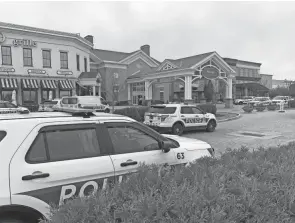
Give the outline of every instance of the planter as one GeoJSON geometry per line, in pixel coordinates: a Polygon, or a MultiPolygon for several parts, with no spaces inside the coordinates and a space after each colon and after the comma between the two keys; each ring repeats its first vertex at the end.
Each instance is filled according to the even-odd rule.
{"type": "Polygon", "coordinates": [[[264,106],[257,106],[256,109],[258,112],[261,112],[265,110],[267,108],[264,106]]]}
{"type": "Polygon", "coordinates": [[[250,113],[254,110],[254,107],[250,106],[244,106],[242,109],[245,111],[243,112],[250,113]]]}
{"type": "Polygon", "coordinates": [[[277,109],[277,105],[275,104],[271,104],[267,106],[267,109],[270,111],[275,111],[277,109]]]}

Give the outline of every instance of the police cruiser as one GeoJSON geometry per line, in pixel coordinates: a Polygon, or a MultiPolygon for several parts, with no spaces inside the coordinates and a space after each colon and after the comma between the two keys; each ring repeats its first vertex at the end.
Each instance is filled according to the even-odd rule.
{"type": "Polygon", "coordinates": [[[176,135],[182,135],[184,131],[194,130],[201,129],[205,130],[209,132],[213,132],[216,128],[217,124],[216,118],[214,114],[204,112],[199,108],[193,105],[177,104],[164,104],[160,105],[154,105],[150,107],[149,111],[145,113],[145,117],[144,124],[160,132],[164,133],[171,132],[176,135]]]}
{"type": "Polygon", "coordinates": [[[27,108],[19,106],[7,101],[0,101],[0,114],[15,113],[28,113],[30,112],[27,108]]]}
{"type": "Polygon", "coordinates": [[[214,149],[207,143],[199,140],[170,135],[162,135],[143,124],[128,117],[104,113],[97,113],[92,110],[63,108],[64,112],[49,112],[22,114],[12,114],[0,115],[0,147],[1,151],[0,162],[0,222],[27,223],[38,222],[38,219],[49,218],[49,204],[61,205],[69,199],[77,196],[82,197],[105,188],[111,182],[124,180],[128,174],[136,171],[141,163],[165,166],[169,165],[174,166],[184,164],[188,165],[197,159],[206,156],[214,156],[214,149]]]}

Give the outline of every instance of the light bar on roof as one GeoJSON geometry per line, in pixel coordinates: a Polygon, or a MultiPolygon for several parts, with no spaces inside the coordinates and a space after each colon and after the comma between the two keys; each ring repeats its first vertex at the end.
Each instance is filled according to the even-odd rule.
{"type": "Polygon", "coordinates": [[[72,113],[72,114],[79,113],[92,113],[96,111],[93,109],[89,109],[77,108],[61,107],[53,107],[52,109],[55,111],[61,112],[72,113]]]}

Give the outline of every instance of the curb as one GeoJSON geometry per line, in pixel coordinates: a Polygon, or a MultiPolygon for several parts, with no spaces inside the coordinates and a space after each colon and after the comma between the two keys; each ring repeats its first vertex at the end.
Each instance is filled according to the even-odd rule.
{"type": "Polygon", "coordinates": [[[236,114],[236,116],[234,117],[229,118],[220,120],[219,119],[218,123],[230,121],[238,119],[242,117],[242,115],[238,113],[236,113],[226,112],[229,114],[236,114]]]}

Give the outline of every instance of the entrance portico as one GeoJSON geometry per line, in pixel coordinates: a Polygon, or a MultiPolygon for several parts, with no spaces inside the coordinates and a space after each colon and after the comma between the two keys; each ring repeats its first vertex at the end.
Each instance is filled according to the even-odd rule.
{"type": "Polygon", "coordinates": [[[79,95],[88,95],[97,96],[101,96],[101,77],[100,73],[94,72],[82,72],[78,79],[78,85],[80,86],[79,95]]]}
{"type": "Polygon", "coordinates": [[[180,68],[182,67],[170,63],[170,69],[165,66],[165,60],[162,64],[162,67],[166,67],[166,69],[161,69],[161,65],[156,72],[144,74],[145,73],[139,73],[130,77],[127,79],[128,89],[128,100],[130,101],[133,94],[131,86],[137,83],[144,83],[144,92],[145,100],[149,102],[153,99],[154,100],[153,93],[156,89],[157,85],[165,86],[165,84],[170,84],[168,86],[170,95],[174,93],[174,86],[173,88],[175,82],[181,82],[184,87],[184,101],[189,103],[193,102],[192,94],[193,86],[198,86],[205,85],[205,83],[209,81],[216,82],[222,81],[226,85],[225,100],[225,107],[233,107],[232,96],[232,80],[234,77],[235,72],[215,51],[208,56],[202,60],[198,61],[187,68],[180,68]]]}

